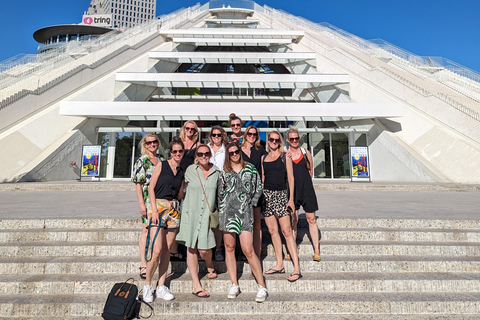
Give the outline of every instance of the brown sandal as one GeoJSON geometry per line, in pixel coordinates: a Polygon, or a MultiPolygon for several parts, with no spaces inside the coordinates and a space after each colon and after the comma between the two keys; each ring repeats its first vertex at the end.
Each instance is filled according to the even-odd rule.
{"type": "Polygon", "coordinates": [[[140,272],[140,276],[142,279],[146,279],[147,271],[147,267],[142,266],[140,267],[139,268],[140,272]]]}

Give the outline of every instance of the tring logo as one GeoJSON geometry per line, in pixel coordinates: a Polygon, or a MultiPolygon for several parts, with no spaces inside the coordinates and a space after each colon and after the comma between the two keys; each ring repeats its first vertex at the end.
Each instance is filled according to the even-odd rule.
{"type": "Polygon", "coordinates": [[[93,18],[89,17],[85,17],[83,20],[83,21],[84,24],[88,24],[89,25],[93,23],[93,18]]]}

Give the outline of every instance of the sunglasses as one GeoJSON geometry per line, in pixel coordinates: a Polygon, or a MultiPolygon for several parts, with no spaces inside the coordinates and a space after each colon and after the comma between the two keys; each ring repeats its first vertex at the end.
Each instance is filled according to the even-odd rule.
{"type": "Polygon", "coordinates": [[[172,155],[173,154],[177,154],[177,153],[181,154],[185,151],[182,149],[178,149],[180,150],[171,150],[172,155]]]}
{"type": "Polygon", "coordinates": [[[198,152],[196,153],[197,157],[201,158],[202,157],[210,157],[211,153],[209,152],[198,152]]]}
{"type": "Polygon", "coordinates": [[[197,130],[193,127],[186,127],[185,129],[189,131],[195,131],[197,130]]]}
{"type": "Polygon", "coordinates": [[[220,137],[223,135],[220,133],[218,134],[211,134],[212,137],[220,137]]]}
{"type": "Polygon", "coordinates": [[[291,141],[299,141],[299,137],[298,136],[296,137],[292,137],[288,139],[291,141]]]}
{"type": "Polygon", "coordinates": [[[255,136],[256,138],[257,134],[256,132],[248,132],[247,135],[250,136],[255,136]]]}
{"type": "Polygon", "coordinates": [[[268,138],[269,142],[274,143],[278,143],[276,144],[280,143],[280,139],[269,138],[269,140],[268,138]]]}
{"type": "Polygon", "coordinates": [[[158,144],[158,140],[153,140],[151,141],[146,141],[145,144],[148,145],[154,144],[158,144]]]}
{"type": "Polygon", "coordinates": [[[241,127],[241,124],[231,124],[231,127],[241,127]]]}
{"type": "Polygon", "coordinates": [[[229,152],[230,157],[231,156],[238,155],[240,154],[240,152],[237,148],[237,150],[229,152]]]}

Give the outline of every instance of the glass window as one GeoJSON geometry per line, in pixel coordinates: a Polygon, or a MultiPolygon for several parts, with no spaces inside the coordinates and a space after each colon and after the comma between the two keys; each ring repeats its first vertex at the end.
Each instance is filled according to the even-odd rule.
{"type": "Polygon", "coordinates": [[[114,168],[114,178],[130,178],[131,174],[132,160],[133,136],[133,133],[125,133],[121,132],[116,135],[115,155],[114,168]]]}
{"type": "Polygon", "coordinates": [[[109,142],[109,138],[110,134],[101,132],[99,133],[98,134],[98,139],[97,143],[102,146],[101,150],[100,165],[100,177],[102,178],[106,178],[107,158],[109,142]]]}
{"type": "Polygon", "coordinates": [[[332,149],[333,163],[332,161],[333,168],[334,178],[350,178],[349,167],[349,154],[348,133],[331,133],[332,141],[332,149]]]}
{"type": "Polygon", "coordinates": [[[310,145],[313,146],[313,152],[314,174],[314,178],[327,178],[331,177],[330,164],[329,138],[329,133],[313,133],[309,135],[310,145]]]}

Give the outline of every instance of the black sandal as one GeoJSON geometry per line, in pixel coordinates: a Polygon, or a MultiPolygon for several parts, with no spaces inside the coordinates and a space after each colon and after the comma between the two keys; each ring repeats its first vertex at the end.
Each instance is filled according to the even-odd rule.
{"type": "Polygon", "coordinates": [[[170,256],[170,260],[173,261],[183,261],[184,259],[184,257],[182,253],[180,252],[172,253],[171,251],[170,256]]]}
{"type": "Polygon", "coordinates": [[[147,271],[147,267],[139,267],[140,271],[140,276],[142,279],[146,279],[147,271]]]}

